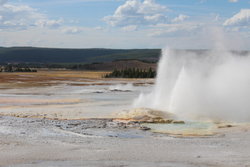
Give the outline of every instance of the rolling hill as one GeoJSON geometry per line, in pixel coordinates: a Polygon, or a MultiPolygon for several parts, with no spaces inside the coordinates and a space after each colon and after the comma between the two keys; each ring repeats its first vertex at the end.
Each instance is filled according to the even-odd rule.
{"type": "Polygon", "coordinates": [[[4,47],[0,47],[0,63],[82,63],[84,64],[97,62],[110,62],[116,60],[123,60],[132,59],[148,61],[152,62],[156,62],[159,58],[161,51],[160,49],[70,49],[48,48],[24,47],[12,47],[8,48],[4,47]]]}

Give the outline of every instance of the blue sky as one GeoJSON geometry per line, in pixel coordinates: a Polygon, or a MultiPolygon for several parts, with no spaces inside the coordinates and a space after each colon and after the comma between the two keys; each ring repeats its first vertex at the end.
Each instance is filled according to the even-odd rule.
{"type": "Polygon", "coordinates": [[[82,48],[162,48],[166,47],[195,49],[216,47],[216,41],[220,41],[226,47],[238,49],[250,49],[250,8],[250,0],[0,0],[0,46],[24,46],[82,48]]]}

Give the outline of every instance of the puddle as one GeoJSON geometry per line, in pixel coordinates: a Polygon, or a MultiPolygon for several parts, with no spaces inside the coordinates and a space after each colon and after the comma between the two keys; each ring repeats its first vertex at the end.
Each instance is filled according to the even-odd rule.
{"type": "Polygon", "coordinates": [[[163,133],[170,134],[176,136],[211,136],[216,134],[215,132],[216,126],[214,123],[210,122],[185,122],[185,124],[149,124],[151,123],[143,124],[143,125],[150,128],[152,132],[163,133]]]}

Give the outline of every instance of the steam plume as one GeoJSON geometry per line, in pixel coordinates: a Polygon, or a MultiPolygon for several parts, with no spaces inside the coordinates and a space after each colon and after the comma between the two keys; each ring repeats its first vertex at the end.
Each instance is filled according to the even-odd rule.
{"type": "Polygon", "coordinates": [[[221,47],[213,50],[191,51],[185,51],[166,49],[162,50],[162,56],[158,66],[158,73],[155,86],[150,94],[141,94],[134,102],[135,107],[146,107],[171,112],[183,118],[195,119],[199,118],[227,120],[234,121],[250,121],[250,56],[249,52],[245,52],[227,51],[225,48],[221,47]]]}

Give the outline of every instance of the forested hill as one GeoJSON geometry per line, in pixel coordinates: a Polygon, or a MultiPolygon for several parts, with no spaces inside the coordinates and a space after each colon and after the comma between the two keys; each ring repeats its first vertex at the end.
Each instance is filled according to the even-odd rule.
{"type": "Polygon", "coordinates": [[[0,47],[0,63],[84,63],[103,62],[107,62],[117,60],[135,59],[156,62],[159,58],[161,50],[159,49],[67,49],[47,48],[25,47],[12,47],[10,48],[0,47]]]}

